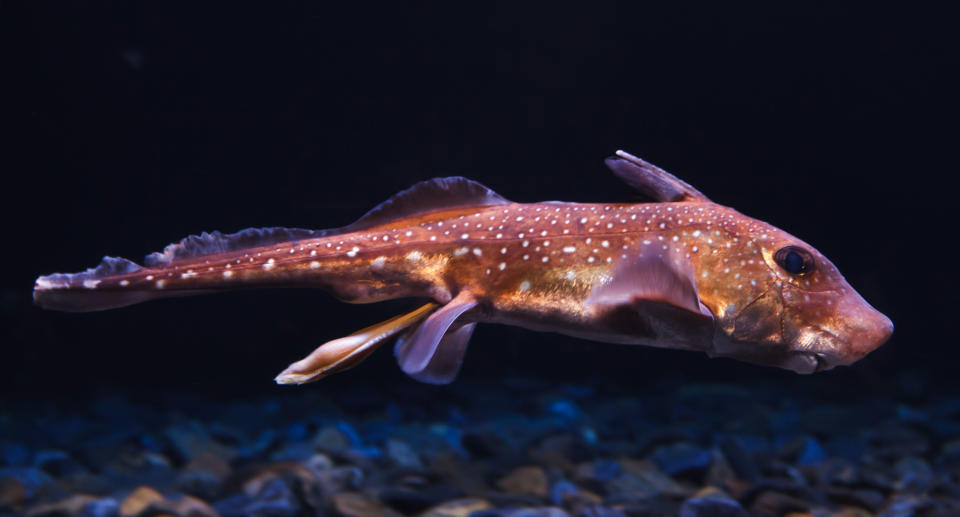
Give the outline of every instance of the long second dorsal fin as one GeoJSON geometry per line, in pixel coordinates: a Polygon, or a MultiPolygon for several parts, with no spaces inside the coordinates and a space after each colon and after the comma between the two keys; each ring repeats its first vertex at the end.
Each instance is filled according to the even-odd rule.
{"type": "Polygon", "coordinates": [[[662,169],[622,150],[618,150],[615,156],[610,157],[605,160],[606,165],[622,180],[635,190],[657,202],[700,201],[710,201],[706,196],[682,180],[662,169]]]}
{"type": "Polygon", "coordinates": [[[231,234],[224,234],[218,231],[189,236],[176,243],[166,246],[162,252],[154,252],[146,257],[145,264],[150,267],[163,266],[212,254],[254,247],[274,245],[278,243],[316,238],[360,230],[387,223],[395,219],[433,211],[462,206],[480,206],[510,203],[497,193],[477,182],[463,177],[445,177],[426,180],[396,194],[372,209],[352,224],[339,228],[323,230],[313,230],[298,228],[250,228],[231,234]]]}

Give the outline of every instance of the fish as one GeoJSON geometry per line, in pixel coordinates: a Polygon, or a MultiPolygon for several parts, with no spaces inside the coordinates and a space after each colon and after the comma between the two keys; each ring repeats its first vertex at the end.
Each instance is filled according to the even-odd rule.
{"type": "Polygon", "coordinates": [[[679,178],[627,152],[618,151],[604,163],[643,199],[633,203],[514,202],[465,177],[433,178],[392,196],[350,225],[338,229],[253,228],[226,235],[216,231],[190,236],[146,257],[143,264],[107,255],[98,266],[78,273],[39,276],[32,297],[43,308],[67,311],[93,311],[111,309],[156,299],[258,287],[318,288],[347,303],[367,303],[399,298],[419,299],[414,310],[323,344],[282,371],[274,380],[281,384],[304,384],[356,366],[391,338],[399,367],[414,380],[443,385],[456,379],[477,323],[495,323],[563,334],[600,342],[639,345],[694,351],[807,374],[854,363],[886,342],[894,332],[891,320],[864,300],[825,256],[793,235],[715,202],[679,178]]]}

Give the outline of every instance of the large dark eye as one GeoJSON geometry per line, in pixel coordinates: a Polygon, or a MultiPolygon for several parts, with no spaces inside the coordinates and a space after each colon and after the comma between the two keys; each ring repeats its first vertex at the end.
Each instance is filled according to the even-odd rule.
{"type": "Polygon", "coordinates": [[[814,262],[811,254],[802,248],[795,246],[787,246],[778,250],[774,255],[774,259],[779,266],[791,274],[800,275],[806,274],[814,270],[814,262]]]}

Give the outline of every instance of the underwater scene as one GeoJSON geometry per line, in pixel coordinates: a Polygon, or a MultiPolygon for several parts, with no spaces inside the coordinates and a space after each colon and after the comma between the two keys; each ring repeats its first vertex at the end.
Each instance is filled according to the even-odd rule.
{"type": "Polygon", "coordinates": [[[0,517],[960,517],[960,412],[950,252],[940,250],[954,203],[940,178],[954,139],[940,121],[950,17],[900,10],[797,6],[758,10],[708,3],[420,5],[299,3],[208,5],[136,4],[50,5],[22,2],[0,4],[10,82],[5,125],[9,201],[0,205],[7,234],[0,304],[0,517]]]}

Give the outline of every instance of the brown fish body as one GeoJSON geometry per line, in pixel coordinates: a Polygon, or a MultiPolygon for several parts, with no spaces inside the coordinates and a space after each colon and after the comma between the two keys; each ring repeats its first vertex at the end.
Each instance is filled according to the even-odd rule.
{"type": "Polygon", "coordinates": [[[688,185],[624,152],[610,167],[634,187],[662,202],[622,204],[544,202],[527,204],[509,202],[480,185],[460,179],[438,180],[397,195],[348,228],[331,231],[269,229],[250,234],[194,236],[149,257],[151,265],[139,266],[123,259],[107,259],[98,269],[71,275],[52,275],[38,279],[34,297],[42,306],[71,310],[93,310],[116,307],[149,299],[244,287],[318,287],[345,301],[361,303],[406,297],[431,299],[430,307],[325,345],[277,378],[281,382],[302,383],[357,364],[387,337],[405,332],[397,346],[398,357],[406,373],[426,382],[449,382],[455,377],[474,325],[478,322],[502,323],[558,332],[600,341],[689,349],[807,372],[852,362],[887,339],[893,326],[849,287],[833,265],[805,243],[769,225],[712,202],[688,185]]]}

